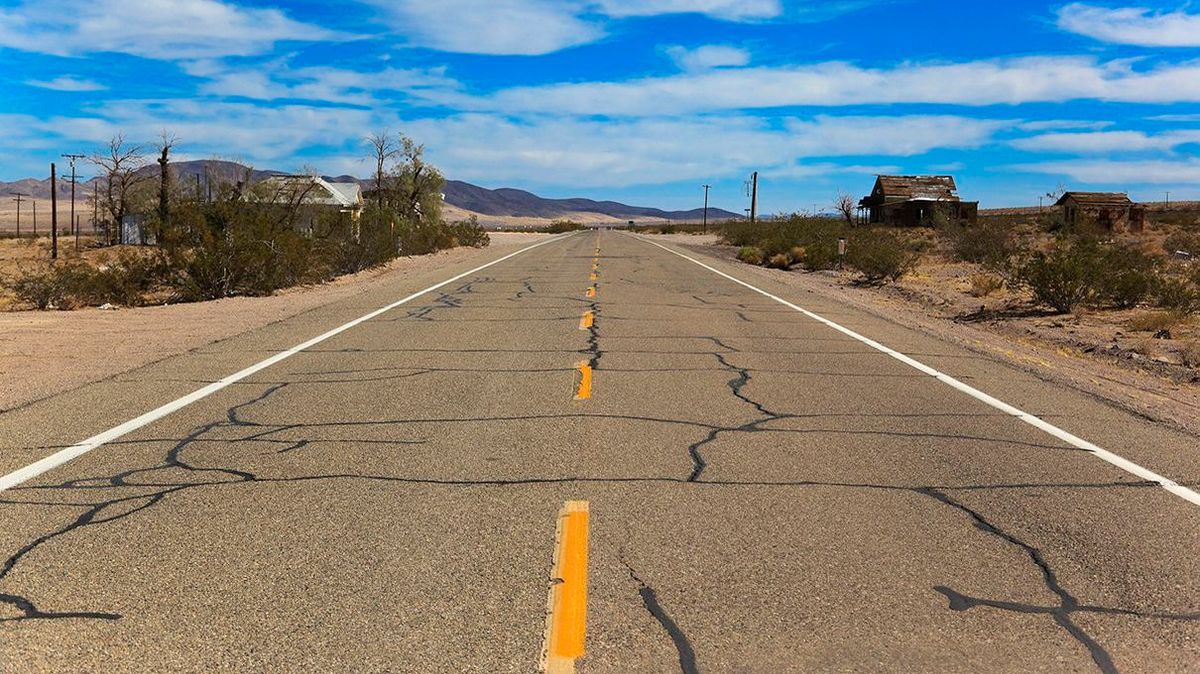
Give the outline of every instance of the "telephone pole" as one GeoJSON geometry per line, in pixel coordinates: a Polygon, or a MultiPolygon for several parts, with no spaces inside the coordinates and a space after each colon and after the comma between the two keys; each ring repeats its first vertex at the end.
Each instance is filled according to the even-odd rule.
{"type": "Polygon", "coordinates": [[[31,195],[21,193],[16,193],[14,196],[14,200],[17,204],[16,219],[16,234],[19,239],[20,236],[20,225],[21,205],[23,200],[31,195]]]}
{"type": "Polygon", "coordinates": [[[707,232],[707,220],[708,204],[709,190],[711,189],[711,185],[707,184],[703,185],[704,191],[704,204],[702,226],[702,232],[706,234],[707,232]]]}
{"type": "Polygon", "coordinates": [[[750,221],[752,225],[757,221],[757,203],[758,181],[758,172],[756,171],[752,173],[751,184],[751,198],[750,221]]]}
{"type": "Polygon", "coordinates": [[[56,165],[51,163],[50,181],[51,185],[51,200],[52,204],[51,215],[51,237],[52,241],[51,254],[51,259],[57,259],[58,255],[58,241],[57,210],[57,190],[56,165]]]}
{"type": "Polygon", "coordinates": [[[1165,206],[1169,209],[1170,205],[1170,194],[1171,194],[1169,191],[1165,192],[1166,200],[1165,206]]]}
{"type": "Polygon", "coordinates": [[[62,154],[61,156],[69,159],[71,170],[71,198],[70,219],[71,227],[75,237],[75,250],[79,251],[79,235],[75,212],[76,182],[76,160],[84,158],[87,155],[79,154],[62,154]]]}

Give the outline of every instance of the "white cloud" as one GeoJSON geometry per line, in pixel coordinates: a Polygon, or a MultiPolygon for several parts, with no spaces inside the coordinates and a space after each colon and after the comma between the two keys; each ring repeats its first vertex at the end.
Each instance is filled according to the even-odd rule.
{"type": "Polygon", "coordinates": [[[260,100],[300,100],[353,105],[371,105],[381,103],[381,98],[393,99],[398,96],[407,99],[440,98],[455,94],[460,88],[459,83],[446,75],[443,68],[419,69],[387,68],[377,71],[358,71],[322,66],[292,68],[280,60],[248,67],[229,67],[217,61],[199,61],[185,64],[187,73],[209,80],[199,87],[199,94],[227,97],[239,97],[260,100]],[[395,94],[391,96],[380,96],[386,93],[395,94]]]}
{"type": "Polygon", "coordinates": [[[989,141],[993,133],[1011,122],[942,116],[857,117],[818,116],[812,119],[787,119],[781,126],[756,117],[740,116],[598,120],[544,115],[515,119],[489,114],[464,114],[441,120],[427,119],[407,123],[404,129],[428,144],[432,156],[451,175],[469,180],[507,181],[588,187],[617,187],[669,183],[687,180],[736,176],[753,169],[780,175],[795,175],[804,160],[862,156],[913,156],[939,148],[973,148],[989,141]]]}
{"type": "Polygon", "coordinates": [[[30,80],[25,82],[25,84],[36,87],[59,91],[80,92],[98,91],[107,89],[107,87],[91,80],[82,79],[69,76],[61,76],[51,80],[30,80]]]}
{"type": "Polygon", "coordinates": [[[1062,152],[1074,154],[1107,154],[1125,152],[1160,151],[1169,151],[1181,145],[1192,143],[1200,143],[1200,131],[1176,131],[1152,135],[1139,131],[1108,131],[1087,133],[1058,133],[1044,134],[1016,140],[1012,142],[1013,146],[1026,151],[1047,152],[1062,152]]]}
{"type": "Polygon", "coordinates": [[[740,48],[724,45],[706,45],[694,49],[690,49],[682,46],[671,46],[666,51],[667,55],[683,69],[687,71],[697,71],[708,70],[719,67],[738,67],[748,65],[751,57],[748,51],[740,48]]]}
{"type": "Polygon", "coordinates": [[[576,16],[582,6],[572,0],[441,0],[435,3],[424,0],[372,0],[385,14],[396,31],[409,37],[413,44],[446,52],[501,55],[540,55],[591,42],[603,36],[604,30],[596,23],[576,16]]]}
{"type": "Polygon", "coordinates": [[[1048,131],[1087,130],[1100,130],[1112,126],[1114,122],[1108,121],[1074,120],[1055,120],[1038,120],[1023,122],[1017,127],[1023,131],[1033,132],[1048,131]]]}
{"type": "Polygon", "coordinates": [[[1192,184],[1200,182],[1200,158],[1179,160],[1118,161],[1106,160],[1074,160],[1026,164],[1004,167],[1008,170],[1066,176],[1079,182],[1100,185],[1156,185],[1192,184]]]}
{"type": "Polygon", "coordinates": [[[791,13],[798,19],[814,20],[856,8],[869,0],[844,0],[840,2],[803,2],[787,8],[782,0],[442,0],[436,3],[425,0],[365,0],[381,10],[386,21],[396,33],[406,36],[413,45],[449,52],[497,55],[540,55],[594,42],[606,36],[612,20],[686,13],[703,15],[716,20],[734,22],[748,22],[780,19],[791,13]]]}
{"type": "Polygon", "coordinates": [[[1167,114],[1165,115],[1152,116],[1145,118],[1149,121],[1181,123],[1200,123],[1200,114],[1167,114]]]}
{"type": "Polygon", "coordinates": [[[278,10],[240,7],[220,0],[32,0],[0,11],[0,45],[20,50],[65,56],[109,51],[162,59],[184,59],[256,54],[270,51],[277,42],[292,40],[309,41],[343,39],[347,36],[320,27],[294,21],[278,10]]]}
{"type": "Polygon", "coordinates": [[[845,62],[828,62],[796,66],[731,68],[617,82],[562,83],[506,89],[486,98],[459,101],[460,105],[511,112],[553,110],[569,114],[642,115],[668,110],[679,113],[799,106],[829,107],[862,104],[928,103],[975,106],[1067,101],[1084,99],[1146,103],[1200,101],[1200,62],[1161,65],[1147,70],[1134,70],[1128,61],[1099,62],[1089,57],[1029,57],[956,63],[906,63],[890,68],[865,68],[845,62]]]}
{"type": "Polygon", "coordinates": [[[1200,47],[1200,14],[1190,14],[1183,10],[1172,12],[1157,12],[1141,7],[1109,8],[1080,3],[1071,3],[1058,11],[1058,26],[1062,29],[1106,42],[1151,47],[1200,47]]]}
{"type": "Polygon", "coordinates": [[[783,5],[781,0],[596,0],[595,5],[606,15],[619,18],[623,17],[648,16],[683,13],[697,13],[729,21],[743,21],[775,18],[783,14],[783,5]]]}

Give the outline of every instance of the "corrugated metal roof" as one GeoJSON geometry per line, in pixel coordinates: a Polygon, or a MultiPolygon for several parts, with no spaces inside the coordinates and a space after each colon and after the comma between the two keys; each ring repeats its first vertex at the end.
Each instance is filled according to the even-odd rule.
{"type": "Polygon", "coordinates": [[[946,200],[955,200],[959,198],[955,181],[952,176],[902,176],[878,175],[877,190],[885,197],[901,197],[909,199],[946,200]]]}

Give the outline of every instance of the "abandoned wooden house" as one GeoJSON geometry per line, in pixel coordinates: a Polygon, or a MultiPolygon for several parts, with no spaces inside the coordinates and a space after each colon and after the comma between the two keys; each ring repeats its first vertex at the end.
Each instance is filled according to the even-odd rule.
{"type": "Polygon", "coordinates": [[[1064,223],[1072,227],[1084,224],[1094,224],[1106,231],[1119,231],[1140,232],[1144,229],[1145,215],[1145,207],[1134,203],[1126,193],[1104,192],[1073,192],[1069,191],[1064,193],[1055,205],[1062,209],[1064,223]]]}
{"type": "Polygon", "coordinates": [[[927,226],[936,222],[939,212],[950,222],[974,223],[977,219],[978,202],[963,202],[958,194],[953,176],[899,176],[879,175],[871,194],[859,202],[859,224],[879,224],[895,226],[927,226]]]}

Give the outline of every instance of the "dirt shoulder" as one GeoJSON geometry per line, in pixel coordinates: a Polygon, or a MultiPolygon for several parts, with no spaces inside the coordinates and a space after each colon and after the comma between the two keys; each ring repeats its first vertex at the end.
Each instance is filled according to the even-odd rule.
{"type": "MultiPolygon", "coordinates": [[[[289,289],[268,297],[240,297],[204,302],[111,310],[90,308],[73,311],[17,311],[0,313],[0,405],[1,412],[222,340],[355,295],[372,292],[387,283],[487,254],[477,249],[459,248],[430,255],[396,259],[384,267],[343,277],[322,285],[289,289]]],[[[546,235],[522,233],[492,233],[490,250],[512,249],[544,239],[546,235]]]]}
{"type": "MultiPolygon", "coordinates": [[[[1080,390],[1121,408],[1192,433],[1200,434],[1200,378],[1180,376],[1180,370],[1139,354],[1133,359],[1120,342],[1097,350],[1094,343],[1099,333],[1085,316],[1034,316],[968,321],[963,319],[965,307],[929,290],[930,286],[947,282],[937,277],[912,279],[901,284],[876,287],[855,285],[849,273],[827,272],[780,271],[745,265],[747,275],[766,274],[778,281],[854,307],[890,321],[963,346],[981,354],[1010,363],[1038,377],[1080,390]]],[[[734,261],[737,249],[717,243],[715,237],[704,238],[688,235],[658,235],[655,239],[677,243],[696,252],[734,261]]]]}

